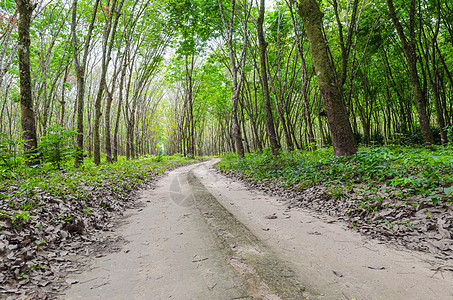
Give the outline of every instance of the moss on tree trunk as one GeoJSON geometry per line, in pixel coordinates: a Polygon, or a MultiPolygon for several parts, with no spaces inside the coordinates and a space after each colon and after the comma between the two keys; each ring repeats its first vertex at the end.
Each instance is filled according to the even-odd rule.
{"type": "Polygon", "coordinates": [[[20,79],[20,93],[21,115],[21,125],[23,133],[24,147],[28,165],[35,165],[40,163],[36,156],[37,146],[37,138],[35,120],[35,114],[33,110],[33,104],[30,67],[30,33],[31,17],[35,6],[27,0],[16,0],[17,7],[20,15],[19,19],[18,34],[18,48],[20,79]]]}
{"type": "Polygon", "coordinates": [[[336,75],[336,68],[331,58],[327,41],[324,35],[322,21],[323,15],[316,0],[300,1],[297,5],[297,11],[303,21],[310,44],[311,51],[320,90],[324,103],[327,114],[329,128],[331,133],[335,155],[340,156],[349,156],[356,153],[357,148],[352,130],[341,90],[340,83],[336,75]]]}

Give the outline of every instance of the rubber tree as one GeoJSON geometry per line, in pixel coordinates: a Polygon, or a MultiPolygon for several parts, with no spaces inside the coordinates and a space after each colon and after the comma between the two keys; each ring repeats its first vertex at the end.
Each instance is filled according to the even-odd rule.
{"type": "Polygon", "coordinates": [[[219,0],[219,7],[221,11],[222,20],[224,25],[225,39],[226,37],[229,52],[230,66],[229,70],[232,77],[232,86],[233,90],[232,101],[232,119],[233,135],[235,142],[236,151],[240,157],[244,157],[244,147],[242,141],[242,137],[238,119],[238,105],[240,92],[244,78],[244,74],[247,49],[248,40],[247,25],[253,3],[251,2],[249,8],[245,0],[244,5],[243,36],[243,46],[239,62],[236,61],[236,50],[233,44],[234,30],[234,21],[237,16],[235,12],[237,2],[233,0],[231,4],[230,17],[228,23],[225,18],[221,1],[219,0]],[[238,63],[240,67],[240,71],[238,67],[238,63]]]}
{"type": "Polygon", "coordinates": [[[297,67],[298,61],[297,53],[293,51],[297,43],[297,39],[286,44],[287,35],[290,31],[288,29],[292,25],[284,19],[287,15],[281,5],[277,4],[276,9],[270,30],[271,35],[270,39],[274,45],[270,51],[266,51],[266,55],[267,67],[269,75],[269,81],[271,89],[274,95],[274,100],[277,113],[284,135],[287,148],[291,151],[295,148],[292,137],[293,130],[290,118],[287,113],[293,96],[295,80],[299,77],[297,67]]]}
{"type": "Polygon", "coordinates": [[[416,0],[411,0],[410,4],[409,21],[409,36],[406,35],[396,12],[394,5],[393,0],[387,0],[390,16],[398,34],[409,69],[409,73],[413,90],[413,94],[418,112],[419,121],[424,143],[429,145],[434,143],[433,136],[430,127],[430,122],[427,113],[427,101],[426,94],[422,89],[418,72],[417,65],[418,60],[415,28],[416,22],[416,0]]]}
{"type": "MultiPolygon", "coordinates": [[[[420,33],[422,37],[419,41],[420,45],[419,48],[425,61],[425,69],[431,84],[435,106],[437,123],[439,127],[441,142],[443,144],[447,143],[448,139],[445,129],[445,123],[441,97],[440,87],[439,83],[442,71],[439,67],[439,59],[443,54],[439,51],[439,57],[437,57],[437,47],[440,31],[441,9],[440,0],[436,1],[436,10],[437,14],[436,21],[433,29],[427,20],[420,22],[420,33]]],[[[431,17],[430,13],[429,17],[431,17]]]]}
{"type": "Polygon", "coordinates": [[[19,12],[18,39],[19,72],[20,84],[21,125],[23,133],[24,148],[27,161],[27,165],[34,165],[39,164],[39,160],[36,155],[37,147],[37,138],[35,120],[35,114],[33,110],[32,85],[31,78],[30,47],[30,36],[31,16],[36,6],[28,0],[16,0],[17,7],[19,12]]]}
{"type": "Polygon", "coordinates": [[[176,48],[176,53],[181,61],[185,62],[184,69],[184,79],[183,86],[184,98],[184,113],[182,121],[182,134],[183,152],[193,156],[196,152],[195,146],[196,142],[195,138],[198,134],[195,132],[194,107],[196,100],[196,82],[194,81],[197,76],[195,69],[197,67],[194,63],[199,61],[198,58],[204,55],[207,42],[212,36],[213,32],[218,30],[220,21],[217,13],[219,8],[216,1],[194,0],[169,0],[167,3],[167,8],[169,28],[173,31],[173,37],[177,39],[176,48]]]}
{"type": "Polygon", "coordinates": [[[109,7],[110,11],[107,18],[104,28],[102,47],[102,57],[100,81],[98,91],[96,96],[95,105],[94,135],[94,163],[99,166],[100,163],[100,129],[101,107],[101,103],[106,87],[106,77],[108,68],[111,58],[112,49],[115,42],[115,37],[121,10],[125,0],[118,1],[114,0],[111,7],[109,7]]]}
{"type": "MultiPolygon", "coordinates": [[[[291,19],[293,26],[294,35],[296,39],[298,53],[301,60],[301,68],[302,74],[301,81],[302,87],[301,87],[304,111],[304,116],[307,129],[310,146],[308,147],[313,150],[316,142],[314,134],[312,121],[309,97],[309,87],[311,79],[313,75],[312,71],[308,71],[305,55],[303,48],[304,40],[307,37],[304,31],[298,28],[296,19],[294,13],[293,9],[290,5],[290,11],[291,19]]],[[[296,139],[293,140],[297,143],[296,139]]]]}
{"type": "Polygon", "coordinates": [[[332,138],[333,149],[336,156],[351,156],[357,152],[357,147],[349,120],[341,88],[341,83],[336,73],[335,65],[330,55],[330,50],[323,29],[323,15],[316,0],[292,0],[295,9],[302,20],[305,28],[310,45],[311,52],[320,90],[327,115],[328,123],[332,138]]]}
{"type": "Polygon", "coordinates": [[[268,72],[266,63],[266,59],[267,43],[265,40],[263,26],[264,21],[265,5],[265,0],[260,0],[259,13],[257,21],[257,30],[258,36],[261,80],[263,101],[265,112],[266,125],[270,144],[273,155],[277,154],[280,147],[276,134],[271,106],[269,91],[268,72]]]}
{"type": "MultiPolygon", "coordinates": [[[[154,21],[154,16],[148,12],[150,2],[144,2],[134,1],[131,3],[126,3],[127,7],[121,16],[123,25],[120,29],[121,35],[115,42],[117,43],[116,48],[123,50],[117,52],[114,67],[114,71],[110,81],[110,87],[106,86],[107,99],[105,107],[104,122],[105,148],[106,160],[110,163],[117,161],[118,155],[118,140],[119,120],[121,112],[121,107],[123,99],[123,89],[127,68],[129,56],[134,37],[146,39],[139,27],[145,27],[149,33],[154,31],[153,26],[147,27],[145,22],[150,22],[154,21]],[[112,152],[112,139],[111,112],[114,95],[117,89],[119,90],[118,97],[116,119],[114,123],[113,140],[113,155],[112,152]],[[147,16],[146,21],[143,17],[144,13],[147,16]],[[117,82],[119,76],[119,85],[117,82]]],[[[140,48],[151,48],[139,42],[140,48]]]]}
{"type": "Polygon", "coordinates": [[[77,10],[78,0],[74,0],[73,5],[71,29],[73,52],[73,61],[77,82],[77,132],[78,134],[76,139],[77,143],[78,151],[75,158],[75,166],[78,167],[83,163],[84,135],[83,116],[84,112],[85,78],[85,73],[92,34],[96,17],[96,15],[100,0],[96,0],[94,5],[90,23],[84,44],[82,60],[80,60],[79,55],[76,30],[77,20],[77,10]]]}

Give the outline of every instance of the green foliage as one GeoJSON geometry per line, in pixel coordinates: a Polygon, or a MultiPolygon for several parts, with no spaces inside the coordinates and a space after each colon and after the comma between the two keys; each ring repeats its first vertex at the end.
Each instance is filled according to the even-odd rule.
{"type": "MultiPolygon", "coordinates": [[[[382,202],[382,198],[378,193],[380,187],[388,186],[388,191],[383,190],[388,196],[403,199],[408,201],[418,195],[422,195],[422,202],[429,199],[434,205],[452,202],[453,162],[453,147],[438,147],[433,151],[422,148],[417,148],[397,146],[389,146],[385,147],[377,147],[361,148],[355,156],[348,158],[335,157],[330,149],[321,149],[314,151],[303,151],[283,152],[275,159],[268,150],[261,153],[248,153],[243,160],[235,154],[227,154],[218,165],[221,170],[239,173],[253,181],[272,180],[285,187],[292,186],[303,189],[313,185],[324,184],[330,197],[339,200],[347,198],[344,191],[354,186],[367,189],[374,196],[371,203],[382,202]]],[[[373,204],[364,203],[368,210],[373,210],[373,204]]]]}
{"type": "Polygon", "coordinates": [[[47,128],[47,134],[42,137],[42,140],[39,146],[39,149],[42,153],[44,162],[49,162],[54,168],[61,169],[61,164],[67,161],[74,156],[76,152],[74,147],[75,139],[77,132],[73,130],[68,130],[59,124],[55,124],[47,128]]]}
{"type": "Polygon", "coordinates": [[[218,31],[220,27],[220,21],[217,2],[202,0],[168,0],[166,4],[166,11],[168,18],[168,25],[172,30],[178,37],[176,40],[177,46],[177,53],[182,56],[189,56],[195,53],[201,53],[208,39],[211,37],[212,33],[218,31]]]}
{"type": "Polygon", "coordinates": [[[13,176],[12,170],[18,167],[19,164],[21,163],[20,154],[18,150],[18,146],[20,142],[11,138],[8,138],[5,133],[0,133],[0,178],[3,177],[7,178],[13,176]]]}
{"type": "Polygon", "coordinates": [[[13,215],[11,219],[14,226],[14,227],[18,227],[26,223],[30,218],[31,217],[30,212],[26,211],[25,211],[13,215]]]}
{"type": "MultiPolygon", "coordinates": [[[[105,195],[122,199],[127,199],[127,195],[138,186],[169,169],[185,164],[196,162],[179,155],[173,156],[150,156],[135,160],[126,160],[122,159],[116,163],[97,166],[90,162],[86,162],[80,169],[69,168],[63,172],[57,170],[35,169],[32,176],[18,176],[0,182],[0,200],[8,203],[9,211],[0,211],[0,221],[4,219],[10,220],[14,227],[24,226],[32,216],[40,213],[40,206],[44,200],[42,195],[46,195],[46,200],[50,197],[57,197],[66,201],[83,201],[79,212],[90,216],[95,202],[103,204],[104,209],[110,206],[105,200],[105,195]],[[13,188],[13,192],[3,193],[9,188],[13,188]]],[[[52,221],[56,224],[71,221],[74,217],[73,212],[56,215],[52,221]]],[[[46,241],[38,241],[36,246],[41,247],[45,245],[46,241]]]]}
{"type": "MultiPolygon", "coordinates": [[[[190,160],[180,155],[172,156],[149,156],[134,160],[129,160],[121,159],[117,162],[112,164],[104,164],[97,166],[93,163],[89,161],[85,162],[82,168],[77,169],[68,167],[64,172],[52,170],[40,169],[34,170],[33,176],[18,176],[18,178],[3,181],[0,185],[0,189],[11,185],[18,186],[18,192],[21,196],[22,202],[16,203],[24,209],[32,209],[35,207],[34,202],[27,202],[26,198],[32,198],[39,192],[46,192],[54,196],[67,196],[67,199],[87,199],[92,198],[91,187],[99,187],[107,185],[114,191],[121,193],[127,193],[152,176],[160,174],[166,170],[183,164],[195,162],[195,160],[190,160]]],[[[90,211],[89,207],[84,207],[83,211],[88,214],[90,211]]]]}
{"type": "MultiPolygon", "coordinates": [[[[419,125],[418,127],[416,127],[413,133],[397,133],[395,134],[395,138],[393,142],[396,144],[407,145],[424,145],[424,143],[420,127],[419,125]]],[[[441,143],[440,127],[431,126],[431,130],[433,135],[435,145],[440,145],[441,143]]]]}
{"type": "Polygon", "coordinates": [[[47,244],[47,241],[45,240],[39,240],[35,242],[37,250],[38,249],[39,249],[43,247],[47,244]]]}

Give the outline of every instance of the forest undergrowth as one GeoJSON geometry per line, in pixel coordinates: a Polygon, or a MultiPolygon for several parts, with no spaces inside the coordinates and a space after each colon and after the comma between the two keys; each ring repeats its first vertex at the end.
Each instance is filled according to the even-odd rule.
{"type": "Polygon", "coordinates": [[[68,271],[78,270],[79,261],[73,258],[77,256],[94,256],[100,248],[104,251],[114,251],[116,241],[98,233],[112,230],[114,224],[125,209],[135,207],[140,204],[136,195],[139,190],[151,186],[158,176],[167,170],[197,161],[178,155],[173,156],[148,156],[133,160],[126,160],[122,158],[119,162],[97,166],[88,161],[78,169],[69,166],[74,162],[70,160],[55,168],[55,164],[45,163],[38,167],[26,167],[21,164],[0,164],[0,297],[5,296],[13,299],[30,297],[34,299],[54,299],[62,288],[75,283],[65,277],[68,271]]]}
{"type": "Polygon", "coordinates": [[[267,192],[288,199],[288,207],[299,207],[330,215],[347,222],[349,227],[353,228],[364,234],[383,241],[392,241],[413,250],[428,252],[441,259],[453,259],[453,147],[436,146],[433,150],[398,146],[360,148],[357,154],[349,158],[335,157],[330,149],[321,148],[315,151],[301,151],[283,152],[274,158],[269,150],[262,153],[249,153],[242,160],[235,154],[227,154],[216,166],[221,172],[267,192]]]}

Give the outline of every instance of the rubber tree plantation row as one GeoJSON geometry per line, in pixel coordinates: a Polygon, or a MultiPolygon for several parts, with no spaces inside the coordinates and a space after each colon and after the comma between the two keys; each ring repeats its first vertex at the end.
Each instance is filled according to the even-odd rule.
{"type": "Polygon", "coordinates": [[[50,159],[44,150],[50,145],[71,151],[76,167],[90,159],[96,164],[116,161],[120,155],[131,159],[146,154],[181,153],[188,156],[236,152],[242,157],[247,153],[269,147],[275,156],[280,150],[309,149],[333,145],[335,156],[349,156],[356,153],[358,144],[418,144],[427,146],[452,142],[453,114],[453,4],[444,0],[427,1],[423,0],[335,0],[331,1],[299,0],[272,1],[236,0],[94,0],[52,1],[5,0],[0,5],[0,145],[3,165],[16,156],[22,156],[25,164],[33,166],[50,159]]]}

